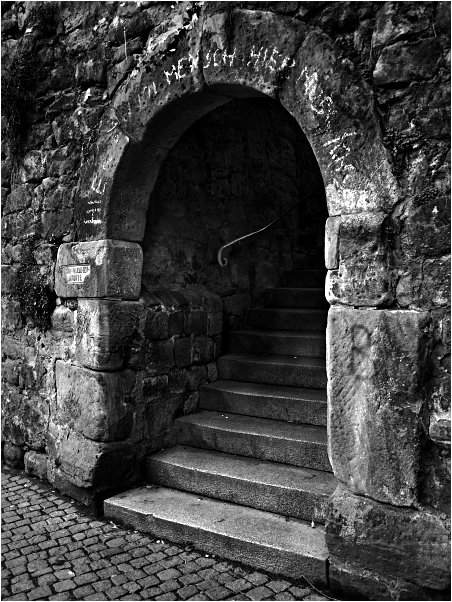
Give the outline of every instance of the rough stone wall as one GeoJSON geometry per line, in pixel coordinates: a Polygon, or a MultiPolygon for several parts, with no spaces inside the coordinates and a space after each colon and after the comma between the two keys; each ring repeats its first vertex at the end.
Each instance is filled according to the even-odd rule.
{"type": "Polygon", "coordinates": [[[312,268],[323,267],[324,228],[327,212],[322,179],[310,146],[297,123],[275,100],[263,98],[235,99],[205,115],[188,130],[169,153],[161,168],[150,202],[153,210],[149,212],[143,246],[143,284],[151,291],[163,288],[176,290],[188,287],[205,289],[222,297],[226,327],[243,328],[243,311],[251,305],[258,306],[262,303],[262,292],[266,288],[280,285],[283,271],[302,267],[310,261],[312,268]],[[309,197],[272,228],[224,252],[231,257],[226,268],[219,267],[217,252],[223,244],[264,227],[310,193],[309,197]]]}
{"type": "MultiPolygon", "coordinates": [[[[139,232],[159,166],[182,132],[180,119],[189,125],[208,111],[230,100],[242,86],[275,97],[301,123],[324,177],[330,217],[326,228],[327,297],[332,306],[328,328],[330,458],[341,485],[332,500],[326,536],[331,554],[331,582],[374,598],[433,599],[445,584],[447,552],[444,546],[448,526],[450,448],[449,363],[450,5],[446,2],[2,3],[4,111],[3,192],[4,455],[10,462],[21,462],[24,451],[47,449],[57,463],[51,464],[50,478],[59,483],[53,465],[72,472],[68,482],[78,491],[105,480],[120,456],[132,479],[134,448],[122,438],[128,431],[127,407],[130,401],[126,348],[135,340],[128,328],[108,345],[106,355],[87,320],[81,335],[93,332],[89,369],[77,358],[78,305],[88,307],[91,298],[100,317],[108,312],[104,323],[111,324],[115,312],[102,298],[112,296],[128,316],[146,301],[108,281],[102,290],[88,282],[76,294],[63,288],[55,295],[53,278],[57,251],[72,253],[72,240],[107,241],[110,249],[106,256],[96,242],[79,256],[88,257],[92,275],[103,270],[101,255],[110,257],[111,239],[132,243],[143,238],[139,232]],[[52,431],[65,403],[57,400],[56,375],[65,380],[64,366],[92,371],[93,389],[108,390],[108,382],[96,381],[95,363],[105,356],[120,361],[122,370],[97,372],[98,380],[111,373],[123,383],[114,388],[123,396],[114,406],[125,408],[112,431],[117,441],[95,441],[85,436],[79,455],[90,459],[91,472],[82,474],[69,457],[81,442],[74,427],[66,440],[52,431]],[[160,107],[190,93],[202,101],[165,114],[160,107]],[[143,139],[148,142],[146,160],[154,166],[155,178],[132,169],[143,164],[143,139]],[[152,118],[161,113],[166,130],[163,135],[152,118]],[[387,549],[398,549],[393,564],[387,565],[387,549]],[[431,558],[424,571],[411,558],[431,558]]],[[[177,313],[176,304],[160,304],[162,313],[177,313]]],[[[113,252],[129,256],[126,243],[113,252]]],[[[165,374],[142,375],[155,380],[165,374]]]]}

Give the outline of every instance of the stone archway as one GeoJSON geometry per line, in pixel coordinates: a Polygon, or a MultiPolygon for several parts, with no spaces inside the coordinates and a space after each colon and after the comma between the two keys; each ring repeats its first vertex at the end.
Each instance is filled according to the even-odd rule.
{"type": "Polygon", "coordinates": [[[103,117],[89,157],[81,173],[78,195],[78,242],[60,246],[56,274],[56,292],[61,297],[79,297],[76,328],[78,365],[57,368],[57,386],[64,429],[49,429],[50,481],[69,480],[73,495],[131,483],[135,477],[135,452],[130,440],[132,414],[128,403],[133,393],[133,370],[124,369],[124,343],[139,317],[142,256],[141,245],[149,197],[163,159],[185,130],[202,115],[235,97],[268,95],[279,100],[305,132],[323,173],[330,217],[326,229],[327,298],[331,304],[328,335],[330,458],[335,474],[345,486],[334,496],[327,540],[331,555],[330,575],[336,582],[350,584],[366,551],[359,589],[383,573],[385,585],[408,578],[418,585],[440,589],[445,583],[444,572],[436,571],[447,537],[438,516],[408,508],[417,505],[417,479],[419,448],[419,416],[422,406],[422,338],[428,312],[385,310],[393,301],[395,285],[391,275],[391,212],[401,197],[373,107],[373,92],[354,66],[342,57],[330,37],[299,21],[269,12],[224,9],[223,3],[211,3],[201,15],[193,14],[191,25],[177,26],[151,43],[124,84],[120,86],[103,117]],[[90,423],[92,408],[76,407],[70,394],[71,412],[64,412],[64,391],[79,375],[89,382],[101,421],[90,423]],[[397,550],[397,559],[390,564],[378,558],[381,541],[397,550]],[[407,531],[427,551],[412,562],[412,546],[405,544],[407,531]],[[359,533],[341,527],[357,520],[365,530],[359,533]],[[403,363],[388,351],[396,347],[403,351],[403,363]],[[403,433],[403,446],[394,445],[394,433],[403,433]],[[71,420],[76,420],[84,438],[71,429],[71,420]],[[431,549],[435,549],[434,568],[424,559],[431,557],[431,549]],[[376,520],[384,531],[373,529],[376,520]]]}
{"type": "MultiPolygon", "coordinates": [[[[391,298],[392,290],[387,263],[386,215],[397,201],[397,189],[373,110],[371,90],[348,61],[339,56],[330,38],[302,23],[277,14],[235,9],[233,20],[222,10],[193,21],[187,32],[175,31],[163,41],[158,54],[155,48],[149,49],[126,81],[117,91],[99,126],[98,136],[81,174],[78,194],[77,227],[79,242],[60,246],[56,272],[56,293],[62,297],[79,297],[77,359],[87,370],[95,370],[95,381],[102,380],[102,371],[108,371],[108,380],[124,379],[124,342],[137,318],[143,253],[139,244],[143,237],[146,211],[152,211],[148,203],[161,163],[183,132],[201,116],[235,97],[269,96],[278,99],[295,119],[307,137],[321,168],[326,190],[329,213],[326,236],[327,297],[330,302],[354,306],[381,307],[391,298]],[[339,229],[343,247],[352,246],[359,233],[372,243],[362,251],[362,262],[358,263],[347,253],[339,253],[339,229]]],[[[95,464],[100,456],[111,453],[116,457],[118,445],[128,462],[133,454],[126,442],[117,443],[113,434],[103,438],[103,447],[87,453],[95,464]]],[[[93,478],[91,466],[88,477],[77,480],[84,487],[99,484],[103,477],[93,478]]],[[[115,413],[108,392],[103,411],[112,418],[115,413]]],[[[332,453],[333,468],[341,462],[332,453]]],[[[55,449],[62,445],[59,435],[55,443],[55,449]]],[[[328,364],[333,365],[336,359],[330,355],[328,364]]]]}

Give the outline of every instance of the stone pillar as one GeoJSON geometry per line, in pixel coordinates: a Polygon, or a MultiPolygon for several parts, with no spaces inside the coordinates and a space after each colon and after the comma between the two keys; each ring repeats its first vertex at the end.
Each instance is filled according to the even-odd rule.
{"type": "Polygon", "coordinates": [[[48,463],[48,478],[58,488],[85,503],[89,503],[100,490],[131,484],[137,476],[134,448],[128,439],[132,431],[134,412],[133,396],[136,374],[133,370],[124,369],[124,352],[139,320],[142,260],[142,251],[139,244],[113,240],[63,244],[59,249],[55,277],[55,290],[59,297],[78,300],[75,324],[75,362],[58,361],[56,367],[56,403],[51,414],[48,439],[49,458],[48,463]]]}
{"type": "Polygon", "coordinates": [[[442,513],[423,506],[419,493],[420,465],[429,393],[428,384],[431,355],[434,344],[434,322],[429,311],[384,309],[393,303],[395,294],[391,265],[391,238],[393,231],[391,219],[381,212],[331,217],[326,226],[326,260],[329,271],[326,284],[326,295],[332,306],[329,312],[327,333],[328,411],[328,440],[330,461],[339,484],[329,503],[326,526],[326,538],[330,556],[330,583],[333,590],[344,596],[354,594],[360,599],[445,600],[443,591],[450,584],[449,551],[450,520],[442,513]]]}

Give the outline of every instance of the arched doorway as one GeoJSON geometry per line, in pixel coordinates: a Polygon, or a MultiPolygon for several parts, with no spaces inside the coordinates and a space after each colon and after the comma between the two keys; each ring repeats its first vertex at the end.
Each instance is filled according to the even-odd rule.
{"type": "MultiPolygon", "coordinates": [[[[327,456],[325,337],[327,306],[324,290],[324,227],[328,215],[321,172],[308,142],[298,124],[278,102],[266,97],[232,100],[203,116],[182,135],[163,161],[151,195],[143,244],[142,299],[147,306],[144,348],[151,349],[140,373],[146,472],[148,483],[160,487],[131,495],[145,496],[146,503],[170,513],[176,508],[189,513],[199,529],[201,515],[214,513],[224,529],[220,532],[208,528],[210,544],[193,535],[195,545],[236,560],[241,559],[271,571],[272,567],[264,550],[273,549],[271,563],[278,562],[281,573],[292,577],[295,562],[312,581],[325,585],[327,555],[322,527],[326,502],[336,485],[327,456]],[[217,260],[218,248],[226,242],[263,227],[296,204],[295,208],[277,225],[232,249],[227,267],[221,267],[217,260]],[[205,303],[211,296],[217,300],[221,322],[214,331],[205,303]],[[287,547],[290,538],[304,540],[307,536],[313,541],[308,553],[298,542],[289,553],[287,547]],[[273,532],[282,528],[283,553],[278,552],[273,532]],[[247,548],[250,536],[261,559],[252,558],[247,548]]],[[[180,540],[180,517],[171,521],[169,539],[180,540]]]]}

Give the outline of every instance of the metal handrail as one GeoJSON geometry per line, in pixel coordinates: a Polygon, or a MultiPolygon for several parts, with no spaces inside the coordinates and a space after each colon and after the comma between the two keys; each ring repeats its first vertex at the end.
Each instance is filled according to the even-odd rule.
{"type": "Polygon", "coordinates": [[[217,256],[219,265],[222,267],[226,267],[228,264],[228,259],[222,257],[223,251],[234,244],[262,232],[269,228],[278,221],[291,211],[301,203],[314,194],[312,192],[305,196],[301,199],[295,204],[288,209],[282,214],[266,226],[256,231],[238,238],[222,246],[219,250],[217,256]]]}

